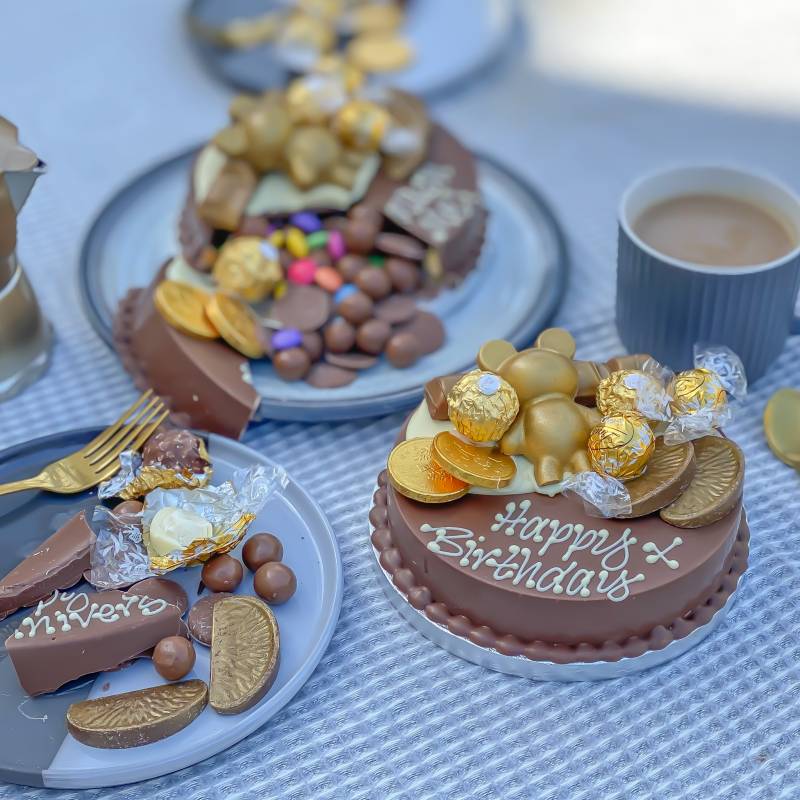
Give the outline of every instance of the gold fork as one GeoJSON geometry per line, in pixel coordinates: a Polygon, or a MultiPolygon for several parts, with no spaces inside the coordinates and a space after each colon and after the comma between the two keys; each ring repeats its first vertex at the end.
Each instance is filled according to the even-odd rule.
{"type": "Polygon", "coordinates": [[[124,450],[139,449],[169,414],[159,397],[153,396],[152,390],[148,390],[122,414],[118,420],[78,451],[48,465],[37,476],[0,485],[0,495],[28,489],[41,489],[64,494],[76,493],[93,487],[112,476],[120,467],[118,457],[124,450]]]}

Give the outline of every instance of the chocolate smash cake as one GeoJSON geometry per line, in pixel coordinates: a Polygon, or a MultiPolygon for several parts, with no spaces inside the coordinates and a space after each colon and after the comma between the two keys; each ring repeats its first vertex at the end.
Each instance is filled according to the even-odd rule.
{"type": "Polygon", "coordinates": [[[417,300],[456,286],[476,264],[484,238],[486,214],[479,195],[474,157],[450,134],[430,119],[421,101],[401,91],[366,89],[352,70],[342,74],[314,73],[296,79],[283,91],[272,90],[259,97],[236,97],[230,106],[230,123],[200,150],[192,166],[189,189],[179,224],[181,252],[163,265],[150,288],[132,290],[121,302],[115,321],[115,342],[125,365],[140,386],[152,386],[178,414],[179,422],[239,437],[258,406],[259,398],[251,384],[248,359],[269,359],[277,376],[328,390],[347,385],[384,358],[395,368],[406,368],[442,346],[446,333],[437,316],[417,306],[417,300]]]}
{"type": "Polygon", "coordinates": [[[453,634],[501,654],[554,663],[611,662],[663,648],[708,622],[730,597],[747,565],[749,535],[741,501],[744,469],[742,451],[714,428],[725,413],[727,399],[715,373],[706,369],[689,370],[662,382],[649,371],[647,356],[626,356],[604,364],[574,361],[574,343],[565,330],[544,331],[533,348],[518,353],[508,342],[490,341],[480,351],[477,371],[430,381],[424,401],[407,420],[379,481],[370,515],[372,542],[383,569],[411,606],[453,634]]]}

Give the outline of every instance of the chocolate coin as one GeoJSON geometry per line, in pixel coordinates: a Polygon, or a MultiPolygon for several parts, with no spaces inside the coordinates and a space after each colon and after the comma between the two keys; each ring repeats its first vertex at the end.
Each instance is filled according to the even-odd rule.
{"type": "Polygon", "coordinates": [[[398,295],[393,295],[375,305],[374,312],[376,318],[381,319],[392,325],[398,325],[409,321],[416,315],[417,309],[415,301],[411,298],[398,295]]]}
{"type": "Polygon", "coordinates": [[[220,334],[207,315],[205,307],[210,297],[207,293],[195,287],[172,280],[164,280],[156,288],[154,295],[154,305],[161,315],[170,325],[183,333],[199,338],[218,339],[220,334]]]}
{"type": "Polygon", "coordinates": [[[460,480],[472,485],[487,488],[501,488],[508,485],[516,473],[516,465],[512,458],[491,447],[483,447],[467,443],[448,431],[442,431],[434,437],[431,451],[433,460],[443,469],[460,480]]]}
{"type": "Polygon", "coordinates": [[[317,388],[324,389],[330,389],[339,388],[348,385],[354,381],[357,376],[357,372],[327,363],[319,362],[312,366],[306,378],[306,382],[317,388]]]}
{"type": "Polygon", "coordinates": [[[243,302],[221,292],[216,292],[208,301],[206,308],[207,315],[227,343],[236,350],[249,358],[260,358],[264,356],[264,349],[258,333],[259,323],[253,311],[243,302]]]}
{"type": "Polygon", "coordinates": [[[348,46],[347,53],[349,61],[357,68],[365,72],[387,72],[401,69],[409,64],[413,55],[413,51],[410,45],[403,39],[391,33],[378,32],[359,35],[352,40],[348,46]]]}
{"type": "Polygon", "coordinates": [[[303,285],[290,283],[285,294],[272,305],[269,316],[285,327],[294,328],[303,332],[314,331],[322,327],[327,321],[330,315],[332,303],[331,296],[326,290],[314,285],[303,285]]]}
{"type": "Polygon", "coordinates": [[[349,370],[356,370],[360,371],[370,368],[376,364],[378,360],[377,356],[372,356],[365,353],[354,352],[344,353],[332,353],[330,352],[325,355],[325,361],[329,364],[349,370]]]}
{"type": "Polygon", "coordinates": [[[469,485],[441,469],[431,458],[433,440],[429,438],[414,438],[400,443],[391,452],[387,465],[390,482],[397,492],[408,498],[426,503],[443,503],[458,499],[467,493],[469,485]]]}

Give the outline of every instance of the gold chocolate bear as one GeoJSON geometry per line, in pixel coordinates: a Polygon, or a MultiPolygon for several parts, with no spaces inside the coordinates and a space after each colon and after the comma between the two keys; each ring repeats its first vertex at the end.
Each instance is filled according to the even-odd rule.
{"type": "Polygon", "coordinates": [[[587,450],[587,439],[592,428],[601,421],[597,410],[574,402],[580,380],[574,363],[575,343],[570,334],[562,329],[549,329],[541,333],[533,348],[518,352],[510,342],[499,340],[488,341],[481,349],[477,359],[479,368],[494,372],[510,383],[517,393],[520,409],[515,421],[500,441],[500,450],[507,455],[522,455],[532,462],[537,484],[542,487],[563,481],[565,471],[576,473],[591,470],[587,450]]]}

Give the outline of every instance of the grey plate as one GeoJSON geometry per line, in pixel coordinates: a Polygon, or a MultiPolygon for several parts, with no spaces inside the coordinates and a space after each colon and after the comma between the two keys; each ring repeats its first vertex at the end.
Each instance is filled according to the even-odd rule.
{"type": "MultiPolygon", "coordinates": [[[[259,728],[286,705],[309,678],[327,648],[338,619],[342,595],[342,566],[335,535],[321,510],[303,488],[292,480],[282,497],[271,498],[251,527],[252,532],[267,530],[278,534],[284,546],[284,561],[294,569],[299,583],[296,595],[284,605],[274,608],[281,632],[281,665],[274,685],[262,701],[244,713],[227,718],[207,708],[190,726],[172,737],[153,744],[125,750],[100,750],[80,744],[66,733],[64,715],[69,704],[87,698],[119,693],[163,682],[147,659],[138,661],[122,670],[92,675],[67,685],[56,693],[29,699],[21,689],[3,643],[27,612],[21,611],[0,623],[0,745],[0,780],[31,785],[66,788],[90,788],[140,781],[187,767],[226,749],[259,728]]],[[[95,506],[94,493],[66,496],[34,491],[0,497],[0,532],[5,546],[0,551],[0,574],[5,574],[69,517],[81,509],[95,506]]],[[[33,474],[45,464],[79,448],[99,431],[90,429],[61,433],[39,439],[0,453],[0,483],[33,474]]],[[[272,461],[242,444],[211,434],[208,440],[216,484],[230,477],[234,469],[272,461]]],[[[169,577],[183,584],[191,601],[197,597],[199,567],[169,573],[169,577]]],[[[209,649],[197,644],[197,662],[190,676],[209,680],[209,649]]],[[[239,592],[252,594],[252,577],[247,571],[239,592]]]]}
{"type": "MultiPolygon", "coordinates": [[[[260,417],[286,420],[315,421],[358,418],[384,414],[410,407],[419,400],[426,381],[435,376],[460,371],[471,365],[481,344],[489,338],[505,338],[519,347],[529,344],[552,316],[561,300],[566,282],[567,259],[565,243],[555,216],[541,196],[496,162],[484,156],[478,156],[479,182],[489,213],[487,236],[479,264],[460,286],[423,304],[442,318],[448,331],[445,346],[405,371],[392,368],[384,361],[362,374],[349,386],[332,390],[320,390],[301,382],[289,384],[276,376],[269,361],[252,362],[253,383],[262,398],[260,417]]],[[[176,220],[185,198],[194,150],[165,161],[126,185],[101,211],[83,242],[79,272],[80,287],[86,312],[99,335],[110,345],[114,309],[130,287],[147,285],[165,259],[179,251],[176,220]]]]}

